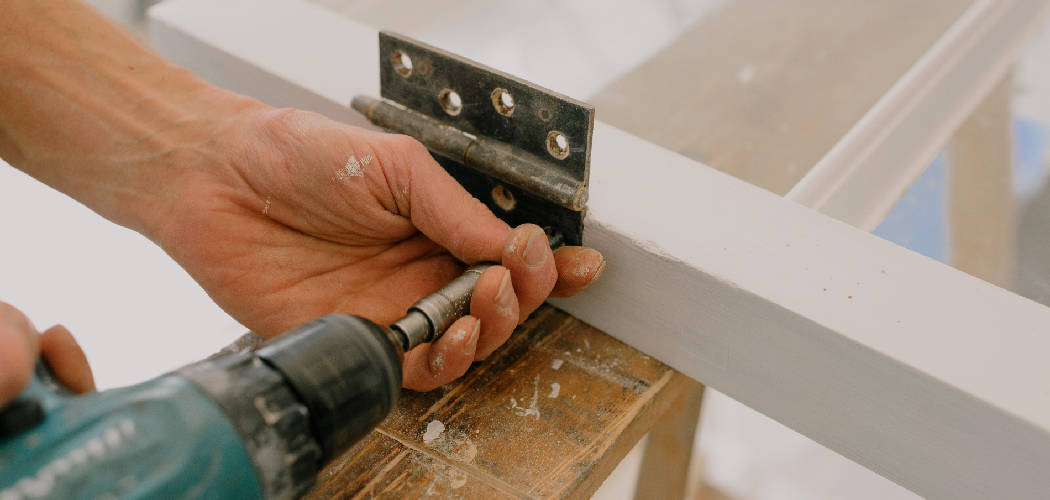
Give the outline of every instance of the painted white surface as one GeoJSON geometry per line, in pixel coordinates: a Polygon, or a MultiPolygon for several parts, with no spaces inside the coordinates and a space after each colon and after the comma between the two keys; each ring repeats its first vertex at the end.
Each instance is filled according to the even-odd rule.
{"type": "MultiPolygon", "coordinates": [[[[1050,363],[1050,310],[600,123],[595,128],[592,181],[587,243],[603,251],[612,264],[601,281],[576,299],[557,303],[581,318],[839,452],[925,495],[950,498],[1033,497],[1050,489],[1050,479],[1039,464],[1050,463],[1050,363]]],[[[286,32],[284,43],[310,48],[317,29],[308,11],[295,11],[311,32],[286,32]]],[[[241,47],[221,47],[228,55],[254,65],[256,57],[275,65],[280,57],[241,47]]],[[[358,68],[376,64],[374,53],[347,52],[330,54],[358,68]]],[[[194,33],[204,45],[223,41],[200,31],[194,33]]],[[[261,36],[244,26],[238,36],[261,36]]],[[[348,23],[340,32],[359,28],[348,23]]],[[[253,24],[241,14],[242,26],[253,24]]],[[[260,8],[252,16],[267,16],[260,8]]]]}
{"type": "Polygon", "coordinates": [[[368,122],[347,107],[355,91],[378,95],[379,86],[378,73],[374,63],[367,68],[357,67],[351,61],[337,56],[349,52],[378,53],[378,42],[375,31],[351,20],[341,18],[314,4],[299,0],[198,0],[185,2],[165,2],[150,8],[151,20],[164,19],[172,22],[151,22],[152,45],[168,59],[183,66],[192,68],[195,73],[210,81],[222,81],[225,88],[260,99],[274,106],[298,108],[321,113],[344,122],[367,126],[368,122]],[[228,53],[261,55],[257,65],[246,63],[254,59],[230,58],[228,53]],[[299,36],[307,36],[316,45],[308,46],[288,41],[299,36]],[[247,29],[273,36],[247,36],[247,29]]]}
{"type": "Polygon", "coordinates": [[[1048,0],[977,0],[931,48],[799,182],[785,197],[867,231],[873,230],[935,157],[958,128],[1012,65],[1016,54],[1041,25],[1050,7],[1048,0]]]}
{"type": "Polygon", "coordinates": [[[124,386],[147,379],[209,355],[248,330],[219,309],[205,293],[178,265],[146,238],[103,219],[79,203],[42,184],[0,161],[0,250],[0,299],[22,309],[41,330],[60,323],[68,327],[84,348],[100,389],[124,386]]]}

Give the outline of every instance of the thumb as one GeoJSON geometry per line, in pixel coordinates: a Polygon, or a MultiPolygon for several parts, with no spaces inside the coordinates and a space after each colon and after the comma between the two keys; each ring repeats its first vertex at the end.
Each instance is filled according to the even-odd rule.
{"type": "Polygon", "coordinates": [[[407,193],[409,217],[415,227],[432,240],[447,249],[459,260],[469,263],[500,260],[511,228],[495,215],[481,202],[472,196],[437,163],[423,145],[414,139],[406,136],[388,135],[387,139],[395,161],[383,163],[388,178],[398,185],[394,188],[407,193]]]}
{"type": "Polygon", "coordinates": [[[4,405],[18,394],[29,380],[39,349],[39,336],[35,328],[25,315],[11,305],[0,302],[0,406],[4,405]]]}

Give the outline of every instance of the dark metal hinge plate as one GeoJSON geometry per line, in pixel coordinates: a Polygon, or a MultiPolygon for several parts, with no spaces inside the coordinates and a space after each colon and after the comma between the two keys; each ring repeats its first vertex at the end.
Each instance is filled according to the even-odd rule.
{"type": "Polygon", "coordinates": [[[383,31],[379,34],[381,96],[393,103],[360,96],[354,98],[354,107],[379,126],[415,137],[428,147],[442,166],[474,196],[485,203],[498,216],[513,226],[529,221],[544,227],[552,238],[571,245],[581,245],[588,185],[591,139],[594,117],[594,107],[466,59],[403,36],[383,31]]]}

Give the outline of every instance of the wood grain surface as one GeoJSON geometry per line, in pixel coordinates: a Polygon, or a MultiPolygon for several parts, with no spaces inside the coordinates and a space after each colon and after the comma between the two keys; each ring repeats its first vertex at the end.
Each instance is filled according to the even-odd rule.
{"type": "Polygon", "coordinates": [[[1014,283],[1017,237],[1017,210],[1012,181],[1012,149],[1010,99],[1012,78],[1008,76],[1002,81],[957,132],[949,147],[949,188],[948,205],[951,265],[955,268],[1011,291],[1014,283]]]}
{"type": "Polygon", "coordinates": [[[600,120],[780,195],[787,193],[963,13],[973,0],[887,0],[874,2],[827,0],[736,0],[701,21],[667,49],[609,87],[591,101],[600,120]]]}
{"type": "Polygon", "coordinates": [[[587,498],[662,413],[695,383],[668,367],[554,308],[544,306],[516,331],[507,344],[487,360],[475,364],[463,378],[429,393],[404,392],[395,410],[378,429],[319,474],[318,485],[306,498],[398,498],[432,496],[443,498],[587,498]],[[426,432],[439,421],[444,430],[437,434],[426,432]]]}

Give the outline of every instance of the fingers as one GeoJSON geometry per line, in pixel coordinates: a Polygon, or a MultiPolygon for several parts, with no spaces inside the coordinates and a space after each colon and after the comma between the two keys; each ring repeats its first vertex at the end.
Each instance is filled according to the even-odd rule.
{"type": "Polygon", "coordinates": [[[407,187],[409,204],[408,210],[412,223],[422,232],[435,242],[448,249],[456,258],[468,263],[499,260],[510,229],[508,225],[497,217],[482,203],[473,197],[440,166],[435,162],[426,149],[416,140],[403,136],[389,136],[392,149],[399,152],[397,163],[383,163],[384,168],[392,171],[387,174],[388,183],[392,178],[395,191],[407,187]]]}
{"type": "Polygon", "coordinates": [[[504,248],[501,263],[510,271],[514,284],[519,306],[519,314],[518,323],[522,322],[545,301],[558,279],[558,273],[546,234],[540,227],[533,224],[524,224],[511,231],[504,248]]]}
{"type": "Polygon", "coordinates": [[[76,393],[81,394],[95,390],[95,386],[92,373],[85,354],[68,329],[61,325],[57,325],[45,331],[40,337],[40,347],[41,355],[46,359],[51,370],[59,383],[76,393]]]}
{"type": "Polygon", "coordinates": [[[19,393],[28,381],[37,357],[39,339],[35,328],[29,320],[19,311],[8,304],[0,302],[0,405],[5,404],[19,393]]]}
{"type": "Polygon", "coordinates": [[[465,316],[454,323],[441,338],[431,344],[422,344],[405,355],[402,387],[418,391],[428,391],[445,384],[463,375],[473,362],[482,324],[481,320],[471,316],[465,316]]]}
{"type": "Polygon", "coordinates": [[[597,251],[591,248],[575,246],[566,246],[558,249],[553,254],[558,273],[557,282],[549,295],[553,297],[570,297],[575,295],[598,279],[605,270],[605,262],[603,256],[597,251]]]}
{"type": "Polygon", "coordinates": [[[503,266],[493,266],[485,271],[478,279],[471,298],[470,311],[471,316],[479,318],[483,324],[478,341],[474,359],[479,360],[486,358],[509,338],[519,320],[520,311],[518,298],[515,293],[514,280],[510,271],[503,266]]]}

